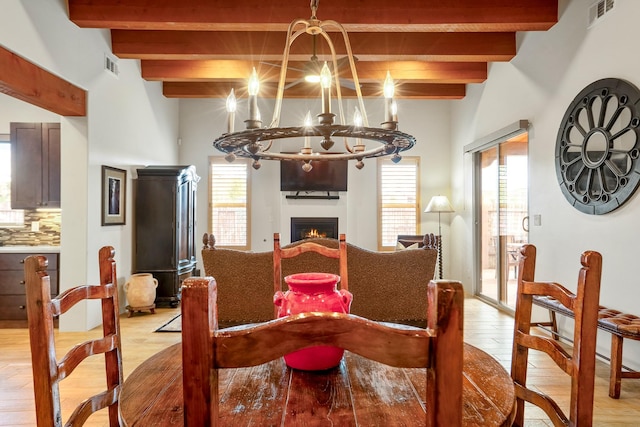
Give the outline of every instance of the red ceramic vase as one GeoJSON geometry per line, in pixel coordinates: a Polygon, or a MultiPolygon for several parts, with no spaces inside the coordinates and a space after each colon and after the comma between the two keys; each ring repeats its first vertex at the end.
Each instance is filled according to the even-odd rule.
{"type": "MultiPolygon", "coordinates": [[[[290,289],[284,293],[279,291],[274,294],[274,303],[278,308],[278,317],[283,317],[293,314],[308,312],[330,312],[349,313],[351,301],[353,297],[351,293],[345,290],[337,290],[337,284],[340,280],[340,276],[326,273],[300,273],[287,276],[284,279],[290,289]]],[[[318,346],[297,351],[284,356],[285,362],[289,367],[302,370],[325,370],[337,366],[342,358],[344,350],[338,347],[318,346]]]]}

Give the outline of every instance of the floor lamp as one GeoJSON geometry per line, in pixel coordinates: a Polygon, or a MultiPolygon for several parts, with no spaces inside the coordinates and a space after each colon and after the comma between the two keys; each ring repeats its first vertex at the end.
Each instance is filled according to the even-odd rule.
{"type": "Polygon", "coordinates": [[[439,275],[439,279],[443,279],[442,252],[442,244],[441,221],[441,213],[450,213],[454,211],[447,197],[439,195],[432,197],[424,212],[431,213],[438,212],[438,259],[439,275]]]}

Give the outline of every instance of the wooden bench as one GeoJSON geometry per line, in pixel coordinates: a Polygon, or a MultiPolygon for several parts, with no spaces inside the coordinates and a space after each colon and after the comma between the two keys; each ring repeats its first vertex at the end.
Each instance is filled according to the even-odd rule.
{"type": "MultiPolygon", "coordinates": [[[[640,341],[640,317],[630,314],[626,314],[600,305],[598,319],[598,328],[612,334],[610,364],[610,375],[609,396],[616,399],[620,397],[621,383],[621,378],[640,378],[640,372],[630,370],[622,365],[622,357],[623,339],[626,338],[640,341]]],[[[575,313],[565,307],[556,300],[550,297],[534,296],[533,303],[549,310],[550,322],[536,322],[535,326],[546,326],[551,328],[553,336],[558,340],[560,336],[557,327],[556,314],[557,313],[573,318],[575,313]]]]}

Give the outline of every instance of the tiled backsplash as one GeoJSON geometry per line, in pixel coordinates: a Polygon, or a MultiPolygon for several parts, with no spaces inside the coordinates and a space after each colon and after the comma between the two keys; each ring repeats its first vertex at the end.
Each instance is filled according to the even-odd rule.
{"type": "Polygon", "coordinates": [[[61,210],[51,211],[29,210],[24,210],[24,226],[13,228],[4,228],[0,227],[0,245],[9,246],[60,246],[60,234],[61,214],[61,210]],[[32,231],[32,222],[39,221],[39,231],[32,231]]]}

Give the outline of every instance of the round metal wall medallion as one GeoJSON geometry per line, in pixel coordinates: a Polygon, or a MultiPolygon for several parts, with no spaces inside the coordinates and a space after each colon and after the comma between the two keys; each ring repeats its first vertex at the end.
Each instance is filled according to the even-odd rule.
{"type": "Polygon", "coordinates": [[[640,142],[640,118],[638,114],[640,106],[640,91],[632,84],[621,79],[609,78],[596,81],[585,88],[577,95],[565,113],[560,126],[556,142],[556,175],[562,191],[567,200],[579,211],[594,215],[605,214],[618,208],[633,195],[640,182],[640,142]]]}

